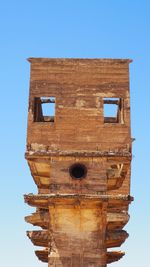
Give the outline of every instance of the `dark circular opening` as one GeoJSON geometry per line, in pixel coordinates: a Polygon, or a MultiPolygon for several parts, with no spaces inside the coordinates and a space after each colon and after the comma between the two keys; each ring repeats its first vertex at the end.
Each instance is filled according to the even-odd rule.
{"type": "Polygon", "coordinates": [[[71,177],[76,179],[80,179],[85,177],[87,173],[87,167],[86,169],[85,165],[78,163],[77,163],[73,165],[69,168],[69,172],[71,177]]]}

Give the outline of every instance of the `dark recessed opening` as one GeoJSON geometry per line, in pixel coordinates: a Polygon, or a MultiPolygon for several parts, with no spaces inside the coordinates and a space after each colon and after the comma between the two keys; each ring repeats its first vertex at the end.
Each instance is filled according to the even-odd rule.
{"type": "Polygon", "coordinates": [[[73,164],[69,169],[69,172],[71,177],[77,179],[81,179],[85,177],[87,173],[87,169],[85,165],[79,163],[75,163],[77,164],[73,164]]]}

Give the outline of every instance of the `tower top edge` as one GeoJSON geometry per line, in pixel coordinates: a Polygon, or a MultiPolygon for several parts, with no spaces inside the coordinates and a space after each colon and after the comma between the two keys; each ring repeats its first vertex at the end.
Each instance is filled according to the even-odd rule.
{"type": "Polygon", "coordinates": [[[93,63],[91,62],[96,63],[115,64],[119,64],[128,63],[128,64],[132,62],[134,60],[126,58],[128,59],[119,58],[121,59],[115,58],[38,58],[30,57],[26,59],[31,63],[44,63],[53,62],[60,63],[58,62],[71,63],[93,63]]]}

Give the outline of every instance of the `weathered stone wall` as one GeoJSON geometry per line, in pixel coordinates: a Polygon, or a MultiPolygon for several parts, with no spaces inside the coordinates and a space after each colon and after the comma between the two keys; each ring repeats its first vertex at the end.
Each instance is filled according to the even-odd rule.
{"type": "Polygon", "coordinates": [[[50,254],[49,261],[49,266],[61,266],[70,267],[85,266],[90,267],[92,266],[97,267],[101,267],[106,266],[106,256],[105,258],[106,251],[105,244],[106,210],[104,213],[102,208],[102,204],[98,201],[80,200],[82,201],[72,200],[68,199],[67,201],[59,201],[52,203],[49,207],[50,221],[50,245],[53,248],[50,254]]]}
{"type": "Polygon", "coordinates": [[[34,149],[34,143],[46,145],[47,150],[68,150],[87,150],[91,151],[96,150],[102,150],[106,151],[113,150],[117,151],[124,150],[129,150],[131,145],[130,134],[130,111],[129,88],[128,61],[98,60],[77,60],[73,59],[67,60],[52,60],[44,61],[32,60],[31,72],[29,108],[28,141],[28,146],[34,149]],[[46,123],[33,122],[34,114],[34,101],[35,97],[47,97],[51,96],[56,97],[56,113],[54,123],[44,122],[46,123]],[[123,123],[104,123],[103,104],[103,98],[123,98],[123,123]]]}

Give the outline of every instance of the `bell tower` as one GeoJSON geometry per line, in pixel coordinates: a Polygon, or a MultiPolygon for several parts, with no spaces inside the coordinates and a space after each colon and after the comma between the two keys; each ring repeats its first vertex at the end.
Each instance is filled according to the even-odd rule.
{"type": "Polygon", "coordinates": [[[25,156],[28,162],[31,174],[37,187],[37,195],[29,194],[25,196],[25,202],[36,208],[35,213],[26,217],[26,221],[36,226],[40,226],[42,230],[28,231],[27,234],[35,246],[42,246],[41,250],[36,250],[35,253],[40,260],[48,263],[48,267],[106,267],[108,263],[119,260],[125,252],[110,250],[110,248],[119,247],[129,235],[123,228],[129,220],[128,207],[133,199],[130,195],[130,179],[131,149],[132,141],[130,127],[130,103],[129,80],[129,59],[71,59],[29,58],[31,65],[27,139],[27,148],[25,156]]]}

